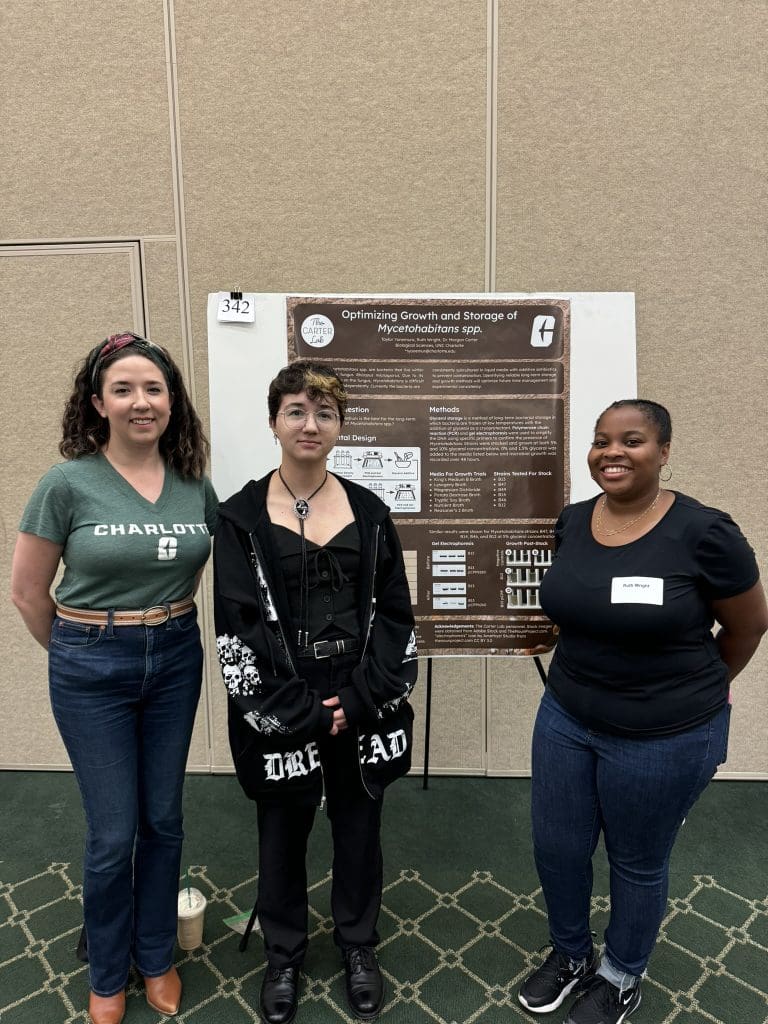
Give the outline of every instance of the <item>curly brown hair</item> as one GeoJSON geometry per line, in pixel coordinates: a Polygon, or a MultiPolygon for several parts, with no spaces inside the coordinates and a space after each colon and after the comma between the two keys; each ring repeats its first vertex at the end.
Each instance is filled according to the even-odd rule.
{"type": "Polygon", "coordinates": [[[99,415],[92,402],[92,394],[101,397],[104,371],[115,362],[132,355],[140,355],[150,358],[162,371],[173,398],[168,426],[159,441],[159,449],[169,466],[185,478],[201,479],[207,464],[210,448],[199,417],[189,397],[179,368],[165,349],[135,335],[134,339],[101,359],[101,352],[116,335],[94,347],[85,358],[76,373],[73,390],[66,404],[62,424],[62,438],[58,449],[65,459],[71,460],[96,453],[102,449],[109,437],[109,423],[99,415]]]}

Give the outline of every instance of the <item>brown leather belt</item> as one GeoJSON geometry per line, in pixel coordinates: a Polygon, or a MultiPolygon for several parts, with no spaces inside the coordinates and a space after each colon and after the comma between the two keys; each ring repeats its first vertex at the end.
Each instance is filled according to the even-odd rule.
{"type": "MultiPolygon", "coordinates": [[[[135,611],[115,611],[111,613],[112,623],[117,626],[161,625],[171,619],[187,613],[195,607],[192,595],[179,601],[135,611]]],[[[56,614],[63,620],[86,625],[105,626],[109,625],[110,613],[106,611],[74,608],[56,604],[56,614]]]]}

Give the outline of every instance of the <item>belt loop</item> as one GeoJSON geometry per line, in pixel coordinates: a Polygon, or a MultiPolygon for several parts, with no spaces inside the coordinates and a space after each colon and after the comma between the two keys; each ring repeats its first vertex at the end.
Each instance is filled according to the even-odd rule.
{"type": "Polygon", "coordinates": [[[162,606],[166,610],[167,616],[165,623],[165,630],[167,631],[172,628],[174,628],[171,617],[171,608],[169,602],[165,602],[162,606]]]}
{"type": "Polygon", "coordinates": [[[114,636],[114,608],[110,608],[107,612],[106,636],[110,638],[114,636]]]}

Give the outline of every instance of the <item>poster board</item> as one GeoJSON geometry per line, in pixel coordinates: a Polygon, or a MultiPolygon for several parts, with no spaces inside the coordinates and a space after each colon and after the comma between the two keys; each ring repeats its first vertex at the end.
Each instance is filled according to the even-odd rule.
{"type": "Polygon", "coordinates": [[[347,417],[327,468],[376,492],[390,507],[403,543],[421,655],[531,655],[551,648],[555,639],[538,603],[538,586],[552,558],[552,526],[563,504],[595,494],[584,459],[596,416],[611,400],[636,394],[633,295],[626,293],[431,295],[375,295],[245,294],[252,322],[221,323],[218,316],[225,293],[212,293],[208,311],[213,479],[222,499],[275,466],[280,459],[267,424],[266,395],[270,379],[289,359],[311,358],[334,366],[351,394],[347,417]]]}

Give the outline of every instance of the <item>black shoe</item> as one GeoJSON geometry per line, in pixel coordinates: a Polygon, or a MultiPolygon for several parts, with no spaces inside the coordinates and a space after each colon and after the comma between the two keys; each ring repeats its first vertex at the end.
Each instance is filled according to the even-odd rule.
{"type": "Polygon", "coordinates": [[[519,1002],[528,1010],[535,1013],[548,1013],[558,1008],[569,994],[587,979],[593,975],[597,967],[597,958],[593,952],[583,962],[575,963],[566,955],[559,953],[553,948],[543,964],[526,978],[518,994],[519,1002]]]}
{"type": "Polygon", "coordinates": [[[290,1024],[297,1012],[299,971],[299,967],[276,968],[268,965],[263,979],[260,996],[260,1010],[263,1021],[267,1024],[290,1024]]]}
{"type": "Polygon", "coordinates": [[[564,1024],[621,1024],[640,1005],[641,999],[640,983],[639,978],[633,988],[621,990],[599,975],[590,979],[583,992],[572,1006],[564,1024]]]}
{"type": "Polygon", "coordinates": [[[347,1000],[353,1015],[362,1020],[371,1020],[379,1014],[384,1001],[384,981],[372,947],[359,946],[347,948],[344,952],[347,1000]]]}

